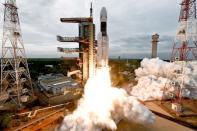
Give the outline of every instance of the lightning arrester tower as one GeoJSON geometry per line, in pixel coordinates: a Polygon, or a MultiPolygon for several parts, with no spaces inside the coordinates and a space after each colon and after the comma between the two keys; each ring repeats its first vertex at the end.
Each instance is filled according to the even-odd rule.
{"type": "Polygon", "coordinates": [[[5,0],[5,2],[4,7],[5,5],[4,14],[3,36],[2,45],[2,49],[1,70],[1,81],[0,98],[1,104],[7,100],[12,100],[18,106],[16,107],[21,107],[23,103],[29,101],[29,98],[33,98],[30,96],[33,96],[33,91],[31,79],[30,75],[27,61],[21,33],[20,24],[16,4],[16,0],[5,0]]]}
{"type": "Polygon", "coordinates": [[[171,57],[171,61],[175,61],[177,60],[182,61],[186,61],[191,58],[197,60],[197,32],[196,9],[196,0],[182,0],[181,4],[181,9],[179,19],[179,24],[177,30],[175,41],[172,52],[171,57]]]}

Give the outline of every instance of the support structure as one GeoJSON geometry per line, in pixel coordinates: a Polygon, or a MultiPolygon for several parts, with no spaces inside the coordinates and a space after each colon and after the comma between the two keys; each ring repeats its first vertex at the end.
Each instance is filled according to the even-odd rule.
{"type": "Polygon", "coordinates": [[[177,82],[175,81],[171,83],[171,87],[172,85],[176,90],[172,92],[167,92],[167,83],[164,89],[163,96],[164,99],[166,94],[169,97],[171,97],[172,103],[171,107],[178,115],[183,111],[184,107],[183,103],[182,102],[182,90],[184,85],[184,69],[183,69],[185,61],[187,61],[191,59],[197,60],[197,30],[196,11],[196,0],[182,0],[181,4],[181,9],[179,19],[179,25],[178,25],[176,37],[171,56],[171,61],[182,61],[182,66],[181,70],[179,70],[175,71],[173,76],[178,78],[182,77],[182,78],[181,82],[177,82]]]}
{"type": "Polygon", "coordinates": [[[171,56],[171,61],[179,60],[180,61],[186,61],[189,59],[193,59],[197,60],[197,30],[196,11],[196,0],[182,0],[181,7],[181,9],[179,19],[179,25],[177,30],[176,39],[173,48],[171,56]]]}
{"type": "Polygon", "coordinates": [[[0,100],[3,104],[6,100],[10,100],[14,101],[17,106],[20,107],[22,106],[22,103],[27,102],[32,95],[33,97],[33,91],[31,79],[30,75],[27,61],[21,33],[20,25],[17,8],[16,5],[16,0],[5,0],[5,2],[4,7],[5,5],[4,14],[3,36],[2,45],[2,49],[1,70],[1,83],[0,96],[0,100]]]}
{"type": "Polygon", "coordinates": [[[94,76],[95,72],[95,43],[96,45],[95,36],[95,26],[93,22],[92,12],[92,8],[91,6],[90,13],[90,17],[76,18],[61,18],[60,21],[66,23],[78,23],[79,25],[79,36],[77,37],[67,37],[57,36],[57,40],[61,42],[78,42],[79,44],[79,48],[71,49],[69,49],[58,47],[58,51],[66,53],[71,53],[75,52],[79,53],[79,57],[81,62],[83,63],[81,67],[82,74],[83,78],[82,78],[84,82],[90,77],[94,76]]]}
{"type": "Polygon", "coordinates": [[[79,48],[66,48],[58,47],[57,50],[58,48],[58,52],[69,53],[81,52],[79,50],[79,48]]]}

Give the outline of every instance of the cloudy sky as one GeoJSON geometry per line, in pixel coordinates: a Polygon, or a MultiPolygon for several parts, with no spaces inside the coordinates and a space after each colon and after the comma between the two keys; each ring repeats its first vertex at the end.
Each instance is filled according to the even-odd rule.
{"type": "MultiPolygon", "coordinates": [[[[104,5],[107,9],[108,13],[108,33],[110,41],[110,57],[118,57],[118,56],[130,58],[137,58],[150,57],[151,47],[151,35],[155,33],[160,34],[159,53],[159,57],[164,58],[169,58],[170,55],[178,20],[180,5],[179,7],[180,0],[93,0],[94,16],[94,21],[96,25],[96,32],[99,33],[99,18],[100,10],[104,5]]],[[[68,47],[77,47],[77,43],[60,43],[56,41],[56,35],[69,36],[77,36],[78,32],[78,28],[77,24],[64,24],[59,21],[59,17],[72,17],[89,16],[89,7],[91,0],[17,0],[17,2],[23,37],[27,56],[32,58],[39,57],[45,58],[67,56],[57,52],[57,46],[68,47]]],[[[3,15],[4,6],[0,4],[0,39],[2,39],[3,15]]],[[[4,3],[4,0],[0,0],[1,3],[4,3]]]]}

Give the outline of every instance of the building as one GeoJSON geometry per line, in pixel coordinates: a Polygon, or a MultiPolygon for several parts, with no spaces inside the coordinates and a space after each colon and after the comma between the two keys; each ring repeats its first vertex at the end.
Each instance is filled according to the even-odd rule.
{"type": "Polygon", "coordinates": [[[155,58],[157,57],[157,51],[159,39],[159,35],[157,34],[153,35],[152,36],[152,56],[150,57],[155,58]]]}
{"type": "Polygon", "coordinates": [[[39,98],[40,102],[44,104],[48,104],[52,105],[59,104],[74,100],[75,99],[80,98],[82,91],[82,89],[78,83],[74,81],[71,77],[66,77],[62,74],[46,74],[48,75],[43,75],[38,77],[38,85],[40,93],[39,94],[39,98]]]}

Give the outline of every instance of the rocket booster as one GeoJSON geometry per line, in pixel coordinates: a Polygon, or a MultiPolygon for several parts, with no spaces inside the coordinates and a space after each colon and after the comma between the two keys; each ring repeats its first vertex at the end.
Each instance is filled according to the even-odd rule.
{"type": "Polygon", "coordinates": [[[107,12],[105,7],[104,6],[101,10],[100,15],[100,33],[98,35],[98,40],[97,38],[98,43],[97,58],[97,66],[100,67],[108,67],[108,55],[109,45],[109,41],[107,33],[107,12]]]}

